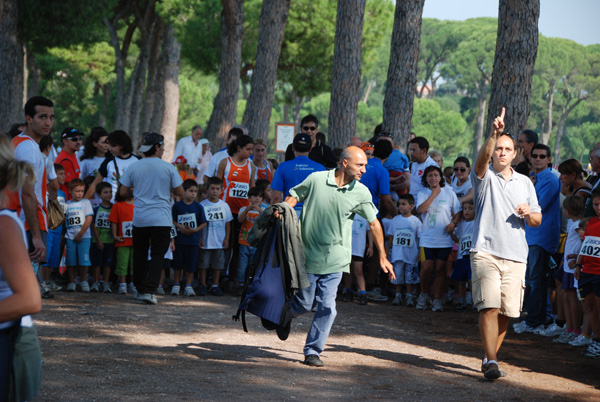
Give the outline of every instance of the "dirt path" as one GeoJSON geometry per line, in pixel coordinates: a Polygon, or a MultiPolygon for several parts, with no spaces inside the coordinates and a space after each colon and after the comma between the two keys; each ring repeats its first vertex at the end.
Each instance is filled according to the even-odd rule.
{"type": "Polygon", "coordinates": [[[59,293],[55,299],[44,302],[43,311],[35,317],[44,360],[43,386],[38,400],[58,401],[189,400],[442,400],[446,401],[483,400],[539,401],[554,400],[596,401],[600,399],[600,361],[582,357],[582,350],[554,343],[537,335],[515,335],[511,329],[501,352],[501,367],[508,372],[508,377],[493,383],[485,381],[479,371],[481,356],[477,325],[477,314],[470,312],[435,313],[382,304],[357,305],[338,302],[338,316],[322,358],[325,368],[311,368],[301,364],[303,344],[311,317],[304,316],[294,321],[289,339],[282,343],[274,333],[264,330],[255,316],[248,316],[249,334],[243,333],[240,323],[230,320],[239,300],[231,296],[200,298],[160,296],[158,306],[146,306],[124,295],[59,293]]]}

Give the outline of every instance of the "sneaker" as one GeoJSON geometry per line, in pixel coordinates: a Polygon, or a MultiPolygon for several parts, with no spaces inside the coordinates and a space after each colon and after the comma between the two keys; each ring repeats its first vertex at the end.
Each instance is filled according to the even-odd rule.
{"type": "Polygon", "coordinates": [[[412,294],[407,294],[405,300],[405,306],[408,307],[414,307],[415,303],[414,304],[414,299],[412,294]]]}
{"type": "Polygon", "coordinates": [[[369,292],[366,292],[367,298],[372,301],[379,302],[385,302],[389,300],[389,298],[381,293],[381,289],[380,288],[376,288],[369,292]]]}
{"type": "Polygon", "coordinates": [[[396,293],[396,294],[392,303],[392,305],[397,306],[401,305],[402,295],[401,293],[396,293]]]}
{"type": "Polygon", "coordinates": [[[134,284],[133,283],[129,283],[127,287],[128,291],[134,295],[134,296],[138,294],[138,292],[134,284]]]}
{"type": "Polygon", "coordinates": [[[123,283],[120,283],[119,286],[118,294],[127,294],[127,284],[123,283]]]}
{"type": "Polygon", "coordinates": [[[157,305],[157,300],[154,294],[146,293],[143,294],[139,295],[139,293],[136,297],[136,300],[142,301],[147,304],[157,305]]]}
{"type": "Polygon", "coordinates": [[[45,288],[46,286],[47,290],[54,291],[58,291],[62,290],[62,286],[57,285],[54,281],[50,280],[51,281],[45,281],[45,288]]]}
{"type": "Polygon", "coordinates": [[[75,292],[76,290],[76,283],[74,282],[70,282],[67,287],[67,292],[75,292]]]}
{"type": "Polygon", "coordinates": [[[55,297],[55,296],[50,290],[46,290],[41,294],[42,299],[51,299],[55,297]]]}
{"type": "Polygon", "coordinates": [[[304,364],[309,366],[318,367],[322,367],[324,364],[322,360],[320,359],[318,355],[310,354],[312,355],[305,356],[304,364]]]}
{"type": "Polygon", "coordinates": [[[214,296],[223,296],[224,294],[221,289],[217,286],[212,286],[209,291],[210,294],[214,296]]]}
{"type": "Polygon", "coordinates": [[[368,298],[366,293],[360,293],[358,299],[359,306],[360,305],[367,305],[368,303],[368,298]]]}
{"type": "Polygon", "coordinates": [[[171,290],[170,295],[177,296],[179,295],[180,291],[180,285],[174,285],[171,290]]]}
{"type": "Polygon", "coordinates": [[[545,329],[543,325],[544,324],[541,324],[535,327],[531,327],[527,324],[523,324],[522,326],[515,329],[514,328],[514,332],[518,334],[525,333],[537,333],[542,331],[545,329]]]}
{"type": "Polygon", "coordinates": [[[440,299],[434,299],[433,302],[432,311],[435,312],[442,312],[444,311],[442,303],[440,299]]]}
{"type": "Polygon", "coordinates": [[[484,377],[489,380],[495,380],[502,377],[506,377],[506,375],[507,375],[505,371],[499,369],[497,363],[492,362],[488,362],[485,368],[484,377]]]}
{"type": "Polygon", "coordinates": [[[425,310],[427,307],[427,295],[422,293],[421,293],[418,298],[417,301],[416,309],[421,310],[425,310]]]}
{"type": "Polygon", "coordinates": [[[552,341],[556,343],[567,344],[574,340],[578,336],[571,332],[565,332],[565,333],[554,339],[552,341]]]}
{"type": "Polygon", "coordinates": [[[207,295],[207,291],[208,289],[206,285],[202,285],[198,287],[198,290],[197,295],[200,296],[205,296],[207,295]]]}
{"type": "Polygon", "coordinates": [[[89,284],[87,280],[85,280],[80,283],[81,288],[82,292],[86,292],[86,293],[90,292],[90,288],[89,284]]]}
{"type": "Polygon", "coordinates": [[[158,286],[160,287],[157,287],[156,292],[157,295],[165,295],[165,292],[162,286],[158,286]]]}
{"type": "Polygon", "coordinates": [[[587,337],[582,334],[579,334],[576,338],[569,342],[569,345],[577,347],[586,346],[587,346],[591,345],[593,341],[591,338],[587,337]]]}
{"type": "Polygon", "coordinates": [[[184,291],[184,295],[188,297],[192,297],[197,295],[196,294],[191,286],[186,286],[184,291]]]}
{"type": "Polygon", "coordinates": [[[559,326],[555,323],[553,323],[544,330],[540,332],[540,336],[541,335],[545,337],[552,337],[556,336],[561,335],[566,332],[566,326],[562,327],[559,326]]]}
{"type": "Polygon", "coordinates": [[[95,281],[92,285],[90,289],[93,292],[99,292],[100,290],[100,283],[96,281],[95,281]]]}
{"type": "Polygon", "coordinates": [[[454,307],[455,310],[458,311],[462,311],[466,310],[467,305],[466,302],[459,300],[455,306],[454,307]]]}
{"type": "Polygon", "coordinates": [[[515,331],[519,328],[525,325],[526,325],[525,321],[520,321],[518,322],[513,324],[513,328],[515,331]]]}
{"type": "Polygon", "coordinates": [[[589,357],[596,358],[600,357],[600,342],[594,341],[593,341],[591,345],[589,345],[585,353],[584,352],[584,356],[589,357]]]}
{"type": "Polygon", "coordinates": [[[110,282],[103,282],[102,287],[102,292],[105,293],[112,293],[111,285],[110,282]]]}

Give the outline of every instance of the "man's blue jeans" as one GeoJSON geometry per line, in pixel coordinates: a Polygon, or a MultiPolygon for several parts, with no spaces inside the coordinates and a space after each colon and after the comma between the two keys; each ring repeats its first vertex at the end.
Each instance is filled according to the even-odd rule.
{"type": "Polygon", "coordinates": [[[547,294],[546,271],[549,264],[550,254],[540,246],[532,245],[529,249],[527,264],[526,279],[526,285],[524,301],[524,308],[527,313],[526,324],[531,327],[535,327],[545,323],[547,300],[547,294]]]}
{"type": "Polygon", "coordinates": [[[335,300],[339,284],[342,278],[342,272],[321,275],[315,274],[307,274],[310,286],[299,291],[292,301],[291,308],[294,318],[312,310],[314,304],[316,304],[316,311],[310,328],[307,337],[304,349],[304,355],[307,356],[313,354],[317,356],[321,354],[337,313],[335,300]]]}

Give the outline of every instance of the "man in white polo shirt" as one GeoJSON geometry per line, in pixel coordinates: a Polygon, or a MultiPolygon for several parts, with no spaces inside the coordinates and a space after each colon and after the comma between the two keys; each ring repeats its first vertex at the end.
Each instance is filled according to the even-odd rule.
{"type": "Polygon", "coordinates": [[[529,227],[538,227],[541,223],[542,215],[533,184],[529,178],[516,172],[511,168],[511,164],[516,155],[515,142],[511,136],[503,134],[505,109],[503,107],[501,115],[494,120],[493,131],[480,151],[471,175],[474,192],[474,200],[476,213],[473,233],[474,245],[471,251],[471,260],[473,292],[474,303],[479,312],[479,325],[485,356],[482,362],[482,370],[486,379],[494,380],[507,374],[498,368],[496,355],[506,333],[510,316],[516,319],[520,316],[528,251],[525,235],[525,221],[529,227]]]}

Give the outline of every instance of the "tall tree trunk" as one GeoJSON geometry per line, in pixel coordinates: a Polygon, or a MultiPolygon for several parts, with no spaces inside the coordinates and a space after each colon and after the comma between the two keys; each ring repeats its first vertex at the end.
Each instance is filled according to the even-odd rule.
{"type": "Polygon", "coordinates": [[[383,108],[383,130],[392,134],[398,144],[404,147],[408,140],[411,131],[418,61],[421,33],[422,16],[424,0],[396,1],[394,24],[392,38],[390,62],[383,108]]]}
{"type": "Polygon", "coordinates": [[[329,136],[330,146],[344,148],[356,131],[356,117],[358,105],[360,98],[359,90],[361,78],[362,35],[366,0],[358,0],[354,1],[342,1],[338,2],[334,48],[334,55],[332,71],[332,78],[331,101],[329,113],[329,136]]]}
{"type": "Polygon", "coordinates": [[[475,128],[475,143],[473,149],[473,160],[476,160],[479,150],[482,147],[485,114],[487,99],[489,84],[489,80],[487,76],[482,76],[481,80],[479,84],[479,91],[477,99],[477,114],[475,128]]]}
{"type": "Polygon", "coordinates": [[[214,107],[206,131],[206,135],[213,143],[213,148],[219,148],[225,143],[228,132],[235,123],[236,118],[241,60],[241,55],[243,36],[243,0],[222,0],[223,8],[221,22],[221,66],[219,74],[219,91],[214,101],[214,107]]]}
{"type": "Polygon", "coordinates": [[[156,98],[162,94],[162,79],[161,75],[162,70],[160,65],[161,47],[163,41],[164,23],[160,18],[157,22],[156,29],[154,30],[148,66],[148,81],[140,125],[141,132],[154,131],[158,131],[160,127],[156,128],[152,127],[153,114],[155,113],[156,98]]]}
{"type": "Polygon", "coordinates": [[[546,131],[542,133],[541,138],[541,143],[547,145],[553,126],[552,118],[553,110],[553,105],[555,85],[554,79],[551,83],[549,90],[548,112],[547,119],[547,126],[546,131]]]}
{"type": "Polygon", "coordinates": [[[29,76],[27,90],[27,99],[40,93],[41,70],[35,59],[35,57],[29,46],[26,46],[27,69],[29,76]]]}
{"type": "Polygon", "coordinates": [[[23,68],[24,62],[23,47],[18,37],[17,21],[18,21],[18,0],[3,0],[0,4],[0,114],[0,130],[8,130],[12,124],[23,121],[23,79],[23,68]]]}
{"type": "Polygon", "coordinates": [[[290,0],[263,0],[259,28],[256,64],[252,74],[252,84],[243,118],[243,123],[252,137],[267,140],[270,120],[273,103],[278,63],[285,28],[289,12],[290,0]]]}
{"type": "Polygon", "coordinates": [[[365,91],[364,96],[362,100],[362,102],[366,105],[368,101],[370,94],[371,91],[375,84],[375,80],[369,80],[368,83],[367,87],[365,91]]]}
{"type": "Polygon", "coordinates": [[[505,124],[505,131],[516,135],[525,129],[529,113],[529,102],[534,65],[536,60],[538,43],[538,22],[540,10],[540,0],[500,0],[496,49],[491,85],[491,95],[489,104],[486,128],[486,133],[489,133],[493,120],[500,114],[502,107],[506,107],[505,124]]]}
{"type": "Polygon", "coordinates": [[[102,96],[102,101],[98,121],[98,125],[102,127],[106,127],[107,123],[106,118],[106,112],[108,104],[110,99],[111,91],[111,87],[108,83],[101,86],[102,96]]]}
{"type": "Polygon", "coordinates": [[[292,120],[295,126],[299,128],[300,122],[300,115],[301,109],[305,102],[308,102],[311,98],[299,97],[294,93],[292,95],[294,102],[294,104],[292,120]]]}
{"type": "Polygon", "coordinates": [[[559,122],[555,141],[555,145],[553,157],[553,163],[558,164],[560,161],[560,144],[563,137],[566,131],[566,120],[571,112],[575,108],[583,101],[588,98],[586,97],[577,99],[574,103],[569,106],[570,98],[562,108],[561,116],[559,122]]]}
{"type": "Polygon", "coordinates": [[[164,135],[165,139],[165,152],[162,159],[169,162],[172,160],[175,148],[177,131],[177,125],[180,99],[179,96],[179,84],[178,79],[180,60],[181,46],[175,36],[174,28],[168,24],[164,33],[163,50],[167,56],[165,61],[164,70],[164,110],[160,133],[164,135]]]}

